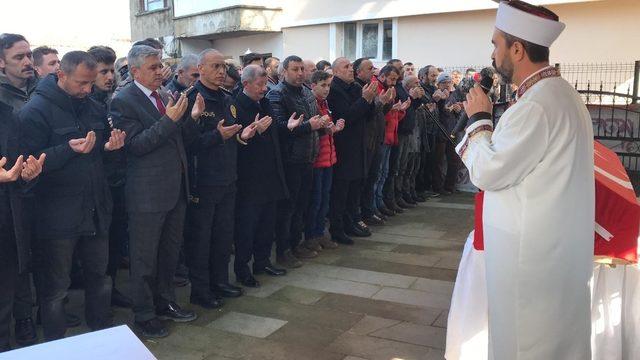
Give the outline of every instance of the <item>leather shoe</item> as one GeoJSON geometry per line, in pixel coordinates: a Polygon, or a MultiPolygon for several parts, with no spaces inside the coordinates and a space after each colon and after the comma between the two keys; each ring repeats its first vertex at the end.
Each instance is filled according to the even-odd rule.
{"type": "Polygon", "coordinates": [[[111,305],[123,308],[131,308],[133,305],[132,300],[128,297],[123,294],[115,288],[112,289],[111,300],[111,305]]]}
{"type": "Polygon", "coordinates": [[[310,250],[305,247],[301,245],[298,245],[292,252],[295,257],[301,259],[310,259],[315,258],[319,255],[316,251],[310,250]]]}
{"type": "Polygon", "coordinates": [[[196,305],[200,306],[207,309],[214,309],[219,308],[223,306],[223,302],[222,298],[219,298],[215,296],[207,296],[209,297],[201,296],[191,296],[190,299],[190,303],[196,305]]]}
{"type": "Polygon", "coordinates": [[[383,206],[378,209],[380,213],[386,216],[391,217],[395,216],[396,214],[396,212],[386,207],[387,206],[383,206]]]}
{"type": "Polygon", "coordinates": [[[256,288],[260,287],[260,284],[258,280],[254,277],[251,275],[249,275],[249,276],[243,279],[240,279],[238,280],[243,286],[252,288],[256,288]]]}
{"type": "Polygon", "coordinates": [[[229,298],[233,298],[240,297],[243,293],[242,288],[232,285],[228,283],[218,283],[213,285],[211,290],[217,295],[222,297],[229,298]]]}
{"type": "Polygon", "coordinates": [[[135,322],[135,324],[138,329],[143,337],[150,338],[163,338],[169,335],[169,332],[162,322],[158,318],[154,318],[147,321],[139,322],[135,322]]]}
{"type": "Polygon", "coordinates": [[[282,266],[290,269],[293,268],[298,268],[302,266],[303,265],[301,261],[299,260],[292,254],[291,250],[287,250],[281,255],[277,255],[276,259],[276,263],[282,266]]]}
{"type": "Polygon", "coordinates": [[[363,221],[357,221],[353,226],[357,228],[368,236],[372,236],[370,235],[372,234],[370,230],[367,226],[363,221]]]}
{"type": "Polygon", "coordinates": [[[387,216],[383,215],[378,209],[374,209],[374,215],[383,220],[384,221],[388,220],[387,219],[387,216]]]}
{"type": "Polygon", "coordinates": [[[346,235],[357,237],[367,237],[371,235],[370,231],[369,233],[368,233],[361,228],[354,225],[350,226],[347,226],[344,231],[346,235]]]}
{"type": "Polygon", "coordinates": [[[37,334],[35,326],[33,321],[31,317],[15,321],[15,336],[16,344],[22,347],[32,345],[37,342],[37,334]]]}
{"type": "Polygon", "coordinates": [[[384,225],[385,224],[384,220],[383,220],[376,215],[375,214],[371,216],[363,219],[363,220],[367,225],[374,226],[384,225]]]}
{"type": "Polygon", "coordinates": [[[264,273],[271,276],[282,276],[286,275],[287,271],[285,269],[277,268],[272,265],[268,265],[260,269],[254,269],[253,273],[256,274],[260,274],[264,273]]]}
{"type": "Polygon", "coordinates": [[[170,320],[176,322],[189,322],[197,319],[197,315],[193,311],[187,310],[182,309],[179,305],[174,302],[170,302],[167,307],[161,310],[156,312],[159,319],[164,320],[170,320]]]}
{"type": "Polygon", "coordinates": [[[348,245],[352,245],[354,244],[354,240],[350,238],[344,233],[333,233],[335,234],[331,234],[332,240],[340,244],[348,245]]]}
{"type": "Polygon", "coordinates": [[[405,202],[403,198],[398,198],[396,202],[399,207],[405,209],[413,208],[415,206],[410,204],[406,202],[405,202]]]}

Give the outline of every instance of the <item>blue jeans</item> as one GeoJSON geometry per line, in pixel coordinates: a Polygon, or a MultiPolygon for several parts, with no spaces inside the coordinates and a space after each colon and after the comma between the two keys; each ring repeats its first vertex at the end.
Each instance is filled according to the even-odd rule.
{"type": "Polygon", "coordinates": [[[313,181],[310,201],[307,213],[307,217],[305,233],[305,238],[309,239],[323,236],[325,228],[325,219],[329,211],[329,203],[332,180],[332,167],[325,168],[313,168],[313,181]]]}
{"type": "Polygon", "coordinates": [[[373,206],[378,209],[384,205],[383,200],[383,191],[384,185],[388,175],[389,169],[389,161],[392,145],[383,144],[380,148],[381,155],[381,159],[380,166],[378,170],[378,177],[374,187],[374,195],[373,206]]]}

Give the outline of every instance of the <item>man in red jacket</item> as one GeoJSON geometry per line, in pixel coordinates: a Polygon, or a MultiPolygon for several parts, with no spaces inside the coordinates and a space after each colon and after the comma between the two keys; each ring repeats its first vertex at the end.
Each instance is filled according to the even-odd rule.
{"type": "Polygon", "coordinates": [[[311,250],[318,251],[325,249],[332,249],[337,247],[337,243],[331,240],[325,236],[325,219],[329,211],[329,203],[332,180],[333,166],[337,162],[337,158],[333,134],[342,130],[345,124],[345,119],[333,120],[326,99],[330,91],[332,76],[324,71],[315,71],[311,77],[311,87],[316,99],[319,114],[327,119],[325,128],[320,132],[319,145],[319,153],[313,165],[313,178],[311,198],[307,213],[305,233],[305,241],[303,245],[311,250]]]}

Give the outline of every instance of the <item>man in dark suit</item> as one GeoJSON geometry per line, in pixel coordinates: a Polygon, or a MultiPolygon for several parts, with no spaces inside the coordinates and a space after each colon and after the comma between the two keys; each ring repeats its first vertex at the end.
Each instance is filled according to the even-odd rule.
{"type": "Polygon", "coordinates": [[[165,337],[169,332],[159,319],[168,319],[179,322],[196,320],[195,312],[181,309],[176,303],[173,280],[178,260],[178,256],[183,237],[183,229],[188,193],[187,160],[183,137],[188,140],[195,132],[195,123],[191,118],[182,119],[188,104],[186,95],[182,94],[177,101],[168,101],[169,95],[158,91],[163,81],[163,74],[160,51],[145,45],[133,46],[128,55],[128,63],[134,81],[124,87],[113,99],[110,106],[110,113],[115,127],[123,129],[127,134],[125,145],[127,160],[127,179],[125,187],[125,195],[129,222],[131,293],[136,325],[145,337],[165,337]]]}
{"type": "Polygon", "coordinates": [[[371,234],[364,223],[358,218],[362,183],[367,173],[366,165],[365,122],[371,119],[371,112],[373,108],[373,101],[376,95],[376,84],[366,84],[364,89],[354,82],[353,65],[345,58],[339,58],[334,61],[333,66],[334,77],[327,100],[333,117],[345,119],[345,129],[335,135],[335,143],[338,161],[334,168],[334,175],[330,203],[330,231],[334,241],[344,244],[353,244],[353,240],[344,232],[358,236],[366,236],[371,234]]]}
{"type": "Polygon", "coordinates": [[[10,106],[0,102],[0,267],[0,340],[0,352],[10,350],[9,339],[9,326],[11,322],[14,299],[19,279],[17,275],[29,269],[30,257],[30,237],[31,229],[28,208],[33,201],[26,201],[28,185],[25,181],[35,178],[41,171],[45,156],[41,155],[37,161],[34,157],[29,157],[25,163],[19,153],[19,136],[17,120],[10,106]]]}
{"type": "MultiPolygon", "coordinates": [[[[258,285],[247,264],[253,256],[253,274],[267,273],[272,276],[286,275],[286,270],[277,268],[272,265],[270,258],[275,229],[277,201],[287,198],[288,194],[281,156],[279,140],[278,127],[272,124],[272,111],[269,100],[264,97],[267,91],[267,73],[261,66],[249,65],[243,71],[242,77],[243,91],[239,93],[229,107],[231,114],[239,124],[245,127],[256,126],[257,135],[238,147],[238,193],[235,224],[236,230],[235,245],[236,251],[234,265],[236,277],[251,285],[258,285]]],[[[286,132],[299,125],[301,119],[292,118],[288,124],[286,132]]]]}
{"type": "Polygon", "coordinates": [[[47,159],[43,173],[35,187],[35,210],[37,239],[34,248],[36,269],[41,272],[36,283],[39,288],[44,337],[47,341],[64,337],[67,328],[64,302],[70,282],[70,275],[73,253],[77,250],[83,265],[85,285],[86,317],[88,326],[94,331],[111,325],[109,310],[111,290],[111,282],[105,274],[108,257],[108,228],[111,221],[111,200],[103,166],[103,153],[123,147],[125,134],[118,130],[111,131],[104,124],[106,113],[103,107],[87,97],[97,74],[96,63],[92,56],[83,51],[72,51],[64,55],[58,75],[50,74],[40,82],[33,97],[20,111],[18,115],[21,122],[21,144],[27,154],[38,156],[45,152],[47,159]]]}

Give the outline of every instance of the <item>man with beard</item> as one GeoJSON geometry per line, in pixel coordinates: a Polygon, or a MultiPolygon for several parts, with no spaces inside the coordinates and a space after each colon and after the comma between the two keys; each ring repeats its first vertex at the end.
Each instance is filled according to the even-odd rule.
{"type": "Polygon", "coordinates": [[[170,93],[181,92],[193,85],[199,79],[198,64],[198,57],[194,54],[187,54],[181,58],[176,70],[176,74],[166,87],[170,93]]]}
{"type": "MultiPolygon", "coordinates": [[[[111,193],[113,205],[112,220],[109,229],[109,260],[106,273],[111,277],[112,282],[111,305],[130,308],[132,304],[130,299],[122,293],[115,287],[118,268],[123,258],[127,253],[128,234],[127,229],[127,218],[124,194],[124,188],[126,173],[126,162],[124,150],[108,152],[105,156],[104,167],[111,193]]],[[[107,112],[115,82],[115,68],[116,54],[111,48],[103,46],[93,46],[87,51],[97,62],[97,74],[90,98],[103,106],[107,112]]],[[[114,125],[107,120],[105,124],[108,128],[114,125]]]]}
{"type": "Polygon", "coordinates": [[[267,74],[268,83],[267,84],[268,90],[270,90],[276,86],[279,82],[279,76],[278,69],[280,64],[280,60],[276,57],[270,57],[266,59],[264,63],[267,74]]]}
{"type": "Polygon", "coordinates": [[[489,329],[489,359],[590,359],[590,294],[589,283],[592,273],[595,209],[593,130],[590,115],[579,94],[549,62],[549,48],[565,28],[555,13],[543,7],[530,5],[521,1],[500,2],[492,41],[494,66],[506,82],[518,84],[517,102],[506,111],[495,129],[492,120],[492,103],[480,87],[473,88],[467,96],[464,107],[472,122],[456,150],[469,170],[472,183],[485,191],[482,221],[485,252],[489,329]]]}
{"type": "MultiPolygon", "coordinates": [[[[33,59],[29,43],[22,35],[5,33],[0,35],[0,102],[11,108],[14,115],[29,101],[38,81],[33,68],[33,59]]],[[[16,343],[21,346],[31,345],[37,341],[37,335],[35,325],[32,319],[32,314],[34,303],[31,284],[31,269],[21,267],[16,287],[13,314],[15,321],[15,333],[16,343]]],[[[33,204],[32,198],[27,197],[23,200],[27,212],[33,204]]],[[[28,249],[29,240],[17,234],[20,240],[19,244],[28,249]]],[[[78,319],[74,318],[73,322],[78,324],[78,319]]]]}
{"type": "Polygon", "coordinates": [[[91,99],[87,99],[97,74],[97,64],[90,54],[80,51],[71,51],[63,57],[58,75],[50,74],[40,82],[31,101],[21,109],[19,116],[23,133],[29,135],[21,137],[21,144],[27,153],[34,156],[46,153],[47,159],[42,175],[35,188],[36,209],[35,213],[37,238],[33,249],[38,271],[41,313],[45,340],[54,340],[64,337],[67,328],[64,302],[70,282],[70,276],[73,253],[77,250],[83,266],[87,325],[93,330],[103,329],[111,325],[109,310],[111,282],[105,275],[108,257],[107,231],[111,220],[111,202],[103,166],[103,153],[120,149],[124,144],[125,133],[117,129],[111,130],[105,126],[106,110],[91,99]]]}
{"type": "Polygon", "coordinates": [[[433,95],[437,89],[435,85],[439,71],[432,64],[422,68],[419,72],[420,85],[424,89],[427,102],[417,109],[417,122],[420,129],[420,142],[421,152],[420,167],[416,179],[417,191],[421,192],[424,197],[436,197],[440,195],[433,190],[433,168],[435,165],[435,159],[434,155],[436,140],[439,130],[433,119],[438,117],[437,107],[433,95]]]}
{"type": "Polygon", "coordinates": [[[34,69],[38,77],[42,78],[51,73],[56,73],[60,66],[60,61],[58,57],[58,50],[45,46],[41,46],[33,50],[33,57],[34,69]]]}

